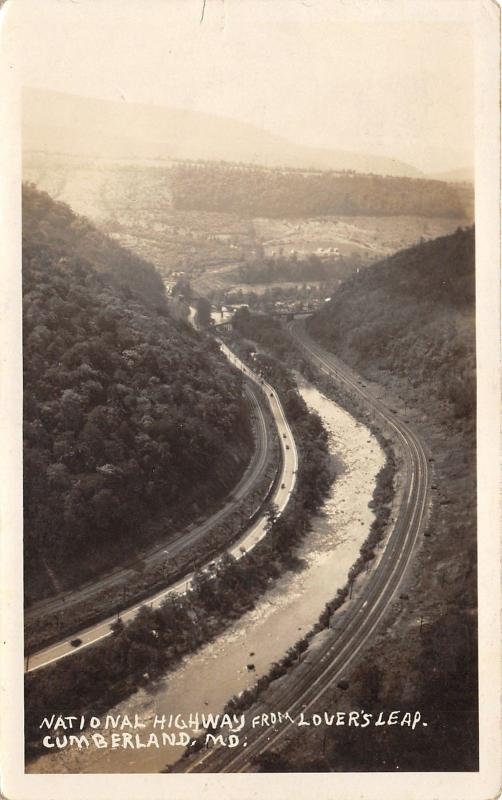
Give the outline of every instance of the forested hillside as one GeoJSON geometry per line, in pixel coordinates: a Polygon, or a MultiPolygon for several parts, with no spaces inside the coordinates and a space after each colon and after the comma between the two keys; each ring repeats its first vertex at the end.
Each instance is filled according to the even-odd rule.
{"type": "Polygon", "coordinates": [[[337,214],[344,215],[415,215],[423,217],[466,217],[471,213],[472,198],[469,190],[438,181],[345,172],[309,172],[272,169],[268,170],[237,165],[205,163],[206,164],[181,165],[173,170],[172,179],[173,203],[177,209],[229,212],[252,217],[305,217],[337,214]]]}
{"type": "Polygon", "coordinates": [[[375,376],[376,371],[387,371],[408,381],[412,390],[417,396],[430,394],[451,405],[456,418],[473,421],[475,402],[475,347],[474,324],[475,307],[474,232],[472,228],[407,249],[348,279],[331,299],[309,323],[310,333],[358,370],[375,376]]]}
{"type": "Polygon", "coordinates": [[[84,217],[75,215],[69,206],[62,203],[55,203],[47,193],[38,191],[32,184],[23,185],[23,246],[25,250],[48,246],[53,257],[86,260],[96,272],[106,272],[109,277],[113,277],[113,285],[131,295],[131,290],[141,296],[142,301],[152,304],[159,304],[164,293],[163,282],[155,267],[122,247],[101,233],[84,217]]]}
{"type": "Polygon", "coordinates": [[[353,729],[331,728],[323,742],[320,734],[310,734],[273,761],[273,769],[306,771],[313,768],[340,771],[411,771],[420,770],[457,771],[478,769],[476,467],[475,298],[474,229],[460,230],[455,233],[405,250],[348,279],[308,325],[310,333],[369,380],[378,381],[371,388],[420,435],[427,448],[431,481],[429,488],[430,516],[399,594],[388,617],[388,626],[348,674],[349,688],[332,696],[331,710],[363,708],[375,713],[393,709],[419,709],[426,724],[413,731],[402,727],[353,729]]]}
{"type": "Polygon", "coordinates": [[[195,518],[234,484],[245,465],[251,446],[247,411],[243,406],[240,375],[230,368],[214,344],[169,317],[162,284],[154,268],[123,250],[61,204],[27,186],[23,193],[24,426],[24,489],[26,590],[28,600],[51,593],[107,565],[113,554],[136,550],[155,533],[168,533],[173,525],[195,518]],[[148,521],[162,520],[154,532],[148,528],[148,521]]]}

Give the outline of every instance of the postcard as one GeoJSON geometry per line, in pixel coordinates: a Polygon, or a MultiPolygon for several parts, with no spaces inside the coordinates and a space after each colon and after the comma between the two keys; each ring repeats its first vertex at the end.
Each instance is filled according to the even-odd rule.
{"type": "Polygon", "coordinates": [[[488,0],[239,0],[10,0],[1,7],[3,144],[2,243],[5,279],[2,295],[2,792],[8,800],[74,798],[308,797],[486,800],[499,794],[501,781],[500,656],[500,6],[488,0]]]}

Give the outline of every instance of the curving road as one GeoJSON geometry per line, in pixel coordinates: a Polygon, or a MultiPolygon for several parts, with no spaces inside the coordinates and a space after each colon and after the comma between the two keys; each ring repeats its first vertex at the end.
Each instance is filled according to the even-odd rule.
{"type": "MultiPolygon", "coordinates": [[[[277,507],[279,514],[283,511],[295,487],[298,464],[298,456],[295,442],[280,401],[274,389],[251,370],[222,343],[220,348],[233,364],[240,369],[249,380],[246,391],[255,401],[255,411],[259,416],[259,436],[267,438],[268,434],[257,392],[263,391],[277,427],[281,443],[281,464],[279,474],[272,491],[270,499],[277,507]]],[[[73,654],[111,635],[111,626],[118,617],[114,614],[100,622],[75,632],[70,636],[39,651],[30,655],[25,661],[25,672],[32,672],[73,654]],[[79,639],[81,643],[77,648],[73,647],[70,641],[79,639]]],[[[189,589],[194,573],[190,573],[175,583],[136,603],[120,613],[121,620],[127,621],[133,618],[143,605],[158,607],[170,593],[184,593],[189,589]]],[[[240,539],[225,551],[231,554],[238,559],[255,546],[267,534],[267,519],[265,514],[261,514],[240,539]]],[[[193,544],[213,526],[215,522],[221,520],[223,509],[190,533],[181,535],[174,544],[170,543],[162,548],[163,558],[174,554],[174,547],[179,545],[180,549],[193,544]]],[[[250,485],[241,483],[233,492],[232,509],[240,498],[250,489],[250,485]]],[[[262,469],[265,461],[260,458],[255,465],[254,470],[262,469]]],[[[200,568],[211,568],[209,563],[200,568]]],[[[158,548],[154,554],[158,558],[158,548]]]]}
{"type": "MultiPolygon", "coordinates": [[[[273,696],[273,708],[262,701],[251,711],[253,715],[275,711],[288,712],[294,721],[302,711],[308,717],[309,712],[320,710],[318,704],[325,693],[347,674],[349,666],[373,635],[393,600],[413,555],[417,541],[423,529],[428,499],[429,473],[428,459],[420,440],[413,431],[378,399],[373,396],[355,374],[334,356],[327,352],[308,336],[302,323],[293,323],[290,327],[292,334],[302,346],[306,356],[322,370],[359,398],[381,423],[390,428],[402,447],[405,463],[405,482],[402,503],[382,556],[371,576],[354,599],[345,602],[343,620],[339,630],[330,630],[323,643],[316,648],[311,663],[308,658],[276,686],[272,685],[269,691],[273,696]]],[[[204,751],[193,759],[177,763],[176,770],[187,772],[247,772],[253,770],[252,758],[266,750],[276,747],[292,729],[291,723],[285,722],[279,727],[255,728],[247,732],[246,746],[230,750],[224,747],[204,751]]]]}

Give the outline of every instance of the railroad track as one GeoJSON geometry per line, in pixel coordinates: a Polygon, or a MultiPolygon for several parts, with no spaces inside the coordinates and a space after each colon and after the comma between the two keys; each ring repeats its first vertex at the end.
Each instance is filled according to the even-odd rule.
{"type": "MultiPolygon", "coordinates": [[[[378,420],[390,429],[401,445],[404,456],[404,490],[401,505],[381,559],[356,598],[351,601],[344,614],[342,631],[331,630],[323,643],[315,651],[315,659],[310,663],[304,663],[270,691],[274,707],[261,700],[253,709],[253,716],[268,713],[272,710],[287,713],[295,722],[302,711],[306,715],[316,707],[326,693],[346,675],[349,667],[374,634],[394,599],[412,558],[417,541],[423,529],[428,500],[429,466],[424,448],[416,434],[383,403],[369,392],[346,366],[308,337],[302,323],[292,323],[290,329],[307,356],[323,371],[362,401],[378,420]]],[[[276,748],[292,729],[292,723],[286,722],[276,727],[255,728],[248,731],[244,746],[230,750],[225,746],[203,751],[190,760],[179,762],[177,770],[185,772],[247,772],[253,769],[253,759],[264,751],[276,748]]]]}

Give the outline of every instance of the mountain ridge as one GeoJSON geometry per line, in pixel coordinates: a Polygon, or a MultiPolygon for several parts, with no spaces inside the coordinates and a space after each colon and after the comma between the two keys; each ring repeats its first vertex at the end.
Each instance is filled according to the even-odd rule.
{"type": "Polygon", "coordinates": [[[26,87],[23,91],[23,151],[41,150],[99,157],[154,159],[190,159],[235,161],[279,167],[339,170],[350,169],[361,172],[420,178],[424,174],[413,166],[392,158],[337,149],[314,148],[295,143],[279,135],[245,122],[222,116],[182,109],[106,100],[26,87]]]}

